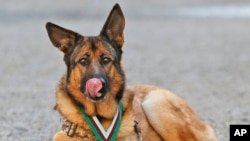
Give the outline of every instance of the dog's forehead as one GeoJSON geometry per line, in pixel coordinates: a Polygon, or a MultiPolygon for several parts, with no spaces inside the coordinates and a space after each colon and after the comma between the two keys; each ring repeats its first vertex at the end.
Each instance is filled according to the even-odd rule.
{"type": "Polygon", "coordinates": [[[105,40],[106,39],[100,36],[84,36],[83,38],[83,42],[80,44],[77,52],[81,52],[82,56],[83,55],[87,53],[100,54],[108,54],[113,56],[116,57],[116,52],[113,46],[112,45],[112,44],[105,40]]]}

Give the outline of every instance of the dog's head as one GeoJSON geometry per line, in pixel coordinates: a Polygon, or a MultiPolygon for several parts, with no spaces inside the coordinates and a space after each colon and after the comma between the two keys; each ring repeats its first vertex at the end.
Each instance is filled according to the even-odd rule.
{"type": "Polygon", "coordinates": [[[49,22],[46,25],[49,37],[54,46],[56,47],[64,53],[64,60],[66,64],[67,68],[65,83],[65,88],[71,97],[73,97],[77,102],[82,103],[86,102],[87,99],[93,102],[97,102],[102,101],[106,99],[113,99],[117,101],[121,99],[125,83],[125,77],[123,71],[121,67],[121,57],[122,51],[121,49],[124,42],[123,32],[125,24],[125,20],[122,12],[120,7],[117,3],[111,11],[109,16],[106,21],[99,35],[97,36],[83,36],[75,32],[61,27],[57,25],[53,24],[49,22]]]}

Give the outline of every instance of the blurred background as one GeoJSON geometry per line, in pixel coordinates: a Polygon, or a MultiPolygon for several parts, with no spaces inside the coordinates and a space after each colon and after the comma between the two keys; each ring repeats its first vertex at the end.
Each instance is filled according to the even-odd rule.
{"type": "Polygon", "coordinates": [[[212,126],[215,130],[219,141],[229,141],[229,124],[250,124],[250,77],[249,73],[250,65],[250,0],[164,0],[136,0],[132,1],[126,0],[107,0],[103,1],[93,0],[45,0],[41,1],[35,0],[2,0],[0,11],[0,127],[0,140],[9,141],[19,140],[24,141],[48,141],[52,139],[54,133],[60,129],[60,116],[53,108],[55,101],[55,87],[65,70],[65,66],[60,52],[52,46],[47,36],[45,25],[47,20],[85,35],[97,35],[101,29],[111,9],[115,3],[119,3],[123,10],[126,19],[124,52],[123,61],[126,72],[128,85],[141,84],[148,84],[157,85],[169,89],[181,97],[188,101],[200,118],[212,126]]]}

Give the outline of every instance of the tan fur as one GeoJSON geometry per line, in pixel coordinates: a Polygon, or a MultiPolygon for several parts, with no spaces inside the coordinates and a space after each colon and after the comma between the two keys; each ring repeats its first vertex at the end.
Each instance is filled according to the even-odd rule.
{"type": "MultiPolygon", "coordinates": [[[[85,113],[89,116],[98,116],[101,123],[105,130],[110,125],[118,107],[118,99],[123,95],[122,101],[123,111],[121,126],[116,141],[138,141],[141,136],[143,141],[216,141],[216,137],[212,128],[200,120],[188,104],[182,99],[167,90],[154,86],[144,85],[129,87],[125,88],[125,77],[120,62],[122,52],[121,48],[124,41],[123,32],[125,21],[119,5],[116,5],[112,10],[99,36],[92,37],[82,36],[77,33],[58,26],[48,22],[46,26],[49,37],[54,46],[63,52],[67,70],[63,76],[57,87],[56,96],[56,104],[55,108],[61,115],[65,119],[75,124],[86,133],[91,133],[90,127],[84,119],[79,110],[79,106],[83,106],[85,113]],[[86,79],[101,76],[109,83],[102,84],[102,88],[106,90],[102,95],[101,99],[97,100],[89,96],[82,86],[86,86],[86,79]],[[103,63],[104,57],[109,59],[108,63],[103,63]],[[135,127],[141,129],[139,133],[135,131],[135,127]],[[111,84],[111,88],[108,87],[104,84],[111,84]],[[135,126],[137,122],[139,126],[135,126]]],[[[80,141],[84,139],[75,134],[70,138],[63,129],[54,135],[53,141],[80,141]]],[[[93,135],[86,140],[92,141],[96,140],[93,135]]]]}
{"type": "MultiPolygon", "coordinates": [[[[142,108],[150,124],[157,133],[161,136],[163,140],[168,140],[181,141],[185,140],[186,141],[209,141],[215,140],[214,135],[209,134],[213,134],[210,127],[202,122],[195,114],[188,104],[180,98],[168,91],[164,89],[151,86],[137,86],[133,88],[137,93],[143,93],[143,97],[141,99],[142,108]]],[[[143,127],[142,127],[142,129],[148,129],[143,127]]]]}

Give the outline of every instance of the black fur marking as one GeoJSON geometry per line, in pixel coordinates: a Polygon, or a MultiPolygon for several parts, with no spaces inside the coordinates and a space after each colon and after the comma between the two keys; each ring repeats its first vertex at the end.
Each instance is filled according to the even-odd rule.
{"type": "Polygon", "coordinates": [[[66,76],[67,80],[67,82],[69,82],[69,78],[72,71],[75,67],[77,63],[77,62],[74,61],[76,60],[71,60],[71,58],[75,58],[77,54],[74,54],[72,53],[78,50],[83,46],[85,42],[83,42],[84,40],[82,39],[80,40],[78,40],[78,42],[75,47],[71,47],[71,50],[64,55],[64,61],[67,67],[67,71],[65,72],[67,72],[66,76]]]}
{"type": "Polygon", "coordinates": [[[115,51],[117,55],[119,62],[122,58],[121,59],[122,54],[122,51],[121,46],[117,46],[116,43],[111,40],[106,36],[103,35],[102,38],[103,36],[104,41],[112,46],[112,47],[115,51]]]}
{"type": "Polygon", "coordinates": [[[88,38],[91,44],[91,49],[94,53],[97,49],[97,47],[95,45],[96,40],[97,42],[96,37],[90,37],[88,38]]]}

